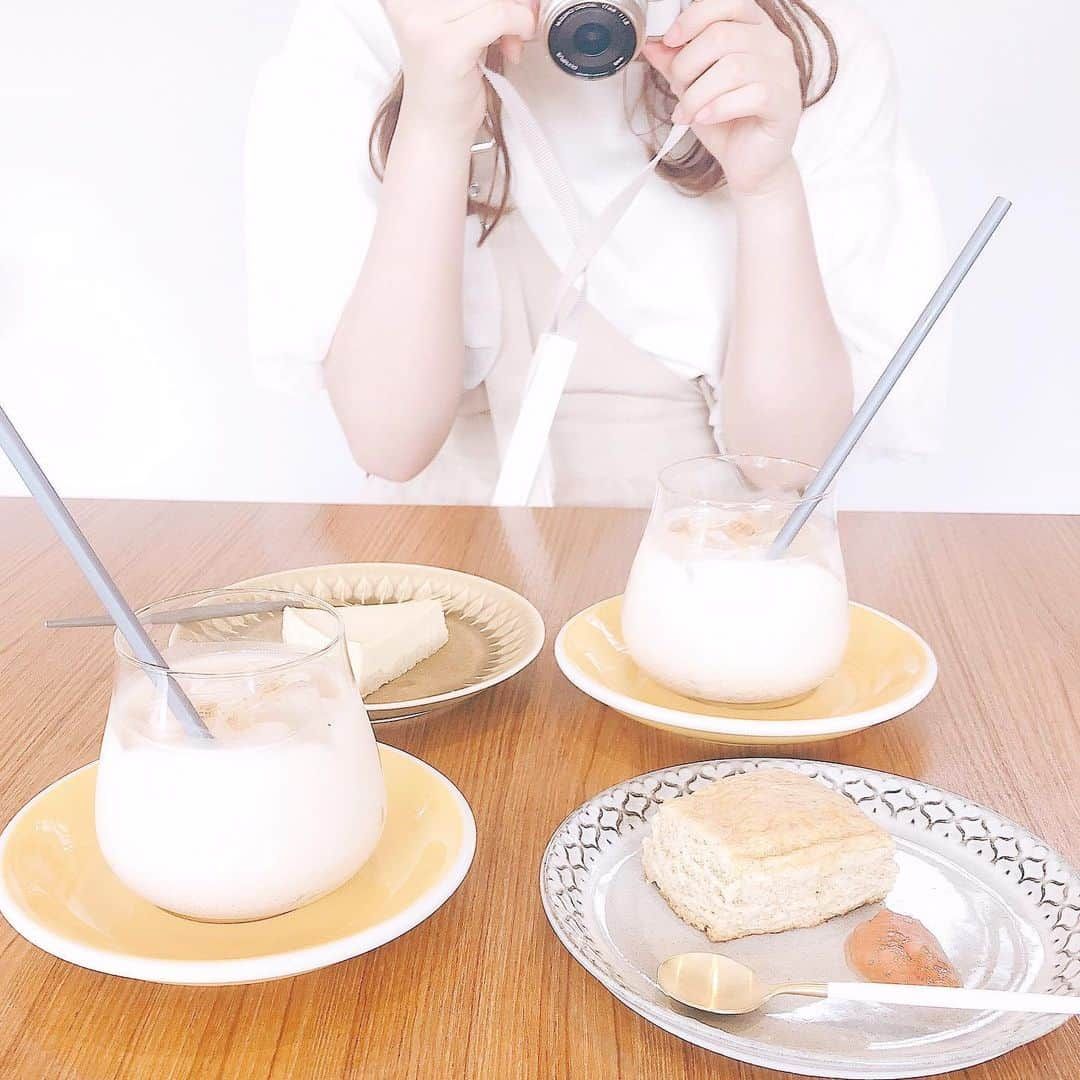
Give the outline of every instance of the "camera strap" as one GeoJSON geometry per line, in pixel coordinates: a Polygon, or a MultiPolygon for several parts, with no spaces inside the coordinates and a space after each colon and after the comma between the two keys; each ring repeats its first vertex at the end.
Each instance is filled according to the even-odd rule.
{"type": "Polygon", "coordinates": [[[517,89],[503,76],[484,67],[483,72],[531,154],[575,245],[556,287],[553,314],[534,351],[518,416],[503,454],[492,503],[496,506],[527,506],[546,454],[550,431],[575,358],[577,346],[577,315],[585,300],[585,283],[589,265],[640,192],[660,161],[676,146],[688,129],[684,126],[675,126],[657,153],[605,207],[595,219],[588,220],[543,131],[517,89]]]}

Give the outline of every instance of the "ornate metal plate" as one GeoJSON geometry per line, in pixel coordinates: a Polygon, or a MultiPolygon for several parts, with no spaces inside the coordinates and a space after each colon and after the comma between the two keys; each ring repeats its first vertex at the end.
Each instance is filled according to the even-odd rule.
{"type": "Polygon", "coordinates": [[[800,771],[853,800],[896,838],[900,876],[886,903],[895,911],[918,918],[936,934],[968,986],[1080,994],[1080,877],[1063,859],[1029,831],[958,795],[913,780],[871,770],[809,761],[759,758],[717,760],[649,773],[603,792],[573,812],[552,836],[541,864],[540,887],[547,918],[569,952],[615,996],[646,1019],[692,1043],[739,1060],[811,1076],[879,1078],[935,1075],[988,1060],[1054,1030],[1066,1017],[951,1011],[781,998],[767,1005],[768,1012],[716,1019],[678,1005],[660,992],[654,977],[659,961],[681,951],[720,951],[754,967],[765,982],[852,979],[843,955],[844,938],[873,911],[867,907],[810,929],[751,937],[716,946],[676,917],[640,870],[640,843],[658,805],[729,775],[768,766],[800,771]]]}

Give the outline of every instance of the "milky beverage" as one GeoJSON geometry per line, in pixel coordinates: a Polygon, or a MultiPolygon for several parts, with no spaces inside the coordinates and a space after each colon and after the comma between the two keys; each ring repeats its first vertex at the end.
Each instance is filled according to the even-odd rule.
{"type": "Polygon", "coordinates": [[[222,643],[172,646],[164,652],[171,668],[220,676],[180,680],[215,739],[187,736],[165,706],[161,690],[136,666],[119,674],[103,741],[97,781],[96,826],[100,847],[111,868],[128,887],[155,905],[192,918],[221,921],[258,919],[286,912],[336,888],[353,876],[373,851],[384,825],[386,798],[376,744],[359,695],[349,682],[341,656],[311,657],[300,649],[248,642],[231,647],[222,643]]]}
{"type": "Polygon", "coordinates": [[[746,511],[700,508],[676,510],[649,524],[631,571],[622,609],[622,633],[628,648],[638,666],[670,689],[697,699],[738,703],[761,703],[798,697],[815,688],[839,667],[848,639],[848,598],[836,531],[824,523],[808,522],[783,557],[770,561],[765,554],[787,514],[775,508],[746,511]]]}

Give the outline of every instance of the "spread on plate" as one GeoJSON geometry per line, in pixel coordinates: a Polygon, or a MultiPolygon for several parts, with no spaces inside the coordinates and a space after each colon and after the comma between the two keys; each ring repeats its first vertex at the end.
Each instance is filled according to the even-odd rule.
{"type": "Polygon", "coordinates": [[[871,919],[859,925],[847,938],[845,950],[849,966],[862,977],[872,982],[929,986],[960,987],[962,983],[959,975],[946,956],[943,948],[935,936],[918,920],[884,909],[871,919]]]}

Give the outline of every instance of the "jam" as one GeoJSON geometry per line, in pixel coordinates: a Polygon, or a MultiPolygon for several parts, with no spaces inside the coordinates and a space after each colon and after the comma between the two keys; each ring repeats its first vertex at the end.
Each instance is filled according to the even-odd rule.
{"type": "Polygon", "coordinates": [[[947,987],[958,987],[962,985],[959,975],[946,956],[940,942],[923,924],[914,919],[884,909],[871,919],[859,925],[848,937],[845,948],[848,965],[863,978],[872,982],[947,987]]]}

